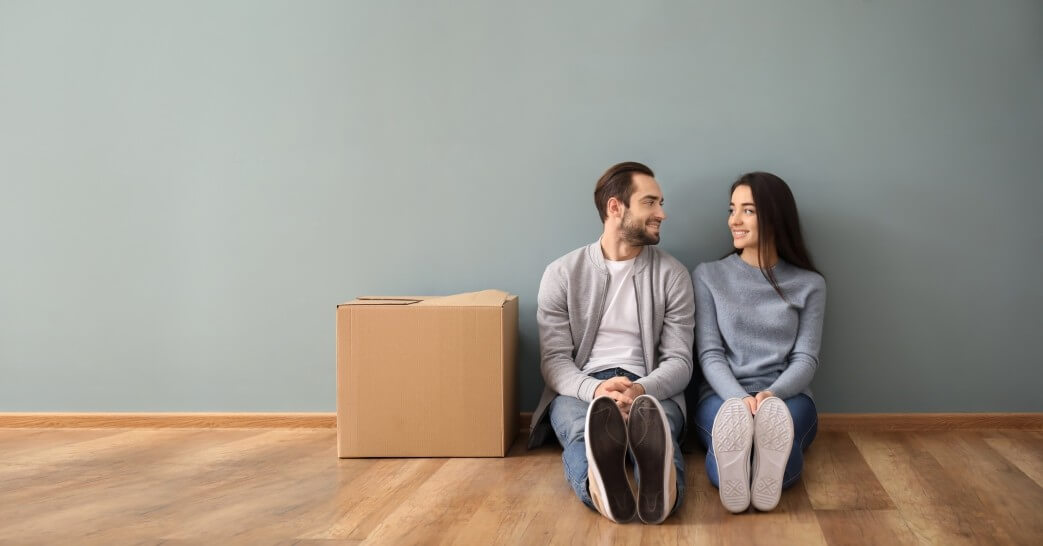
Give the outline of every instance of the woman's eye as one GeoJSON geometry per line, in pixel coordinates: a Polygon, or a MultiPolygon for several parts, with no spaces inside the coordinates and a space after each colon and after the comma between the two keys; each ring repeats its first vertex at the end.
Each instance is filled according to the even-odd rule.
{"type": "Polygon", "coordinates": [[[744,209],[744,212],[749,215],[755,214],[753,213],[755,212],[751,209],[744,209]]]}

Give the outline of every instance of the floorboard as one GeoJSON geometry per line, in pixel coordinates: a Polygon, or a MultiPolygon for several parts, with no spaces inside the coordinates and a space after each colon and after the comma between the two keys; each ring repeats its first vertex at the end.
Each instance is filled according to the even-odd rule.
{"type": "Polygon", "coordinates": [[[890,431],[822,432],[807,453],[803,479],[785,492],[776,511],[733,515],[725,511],[706,476],[702,453],[686,454],[686,498],[679,510],[662,525],[614,524],[581,505],[564,479],[560,447],[546,446],[529,452],[518,441],[507,458],[459,459],[338,459],[332,429],[141,429],[0,429],[0,543],[150,544],[604,544],[1043,544],[1043,433],[1022,430],[890,431]]]}

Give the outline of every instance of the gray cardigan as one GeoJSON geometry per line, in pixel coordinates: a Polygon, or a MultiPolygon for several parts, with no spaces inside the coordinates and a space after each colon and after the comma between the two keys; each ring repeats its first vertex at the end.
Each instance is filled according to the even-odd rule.
{"type": "MultiPolygon", "coordinates": [[[[597,334],[605,304],[610,276],[598,241],[575,250],[556,260],[547,267],[542,278],[538,296],[537,319],[540,340],[541,372],[546,385],[530,426],[529,448],[541,445],[550,437],[550,425],[546,418],[548,405],[558,393],[590,402],[600,381],[582,373],[582,367],[587,362],[597,334]]],[[[634,279],[646,375],[638,380],[648,394],[660,400],[673,399],[686,415],[684,392],[693,372],[694,300],[691,278],[686,268],[681,262],[654,246],[645,246],[635,260],[634,279]]]]}

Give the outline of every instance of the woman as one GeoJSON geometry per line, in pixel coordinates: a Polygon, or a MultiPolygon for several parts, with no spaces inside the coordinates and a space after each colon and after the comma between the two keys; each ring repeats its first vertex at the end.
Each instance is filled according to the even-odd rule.
{"type": "Polygon", "coordinates": [[[735,251],[719,261],[700,264],[692,273],[696,299],[696,351],[706,382],[701,386],[695,419],[700,437],[707,449],[706,466],[710,480],[719,490],[722,503],[731,513],[745,512],[751,503],[760,511],[774,510],[783,489],[798,481],[803,465],[803,453],[817,434],[817,411],[808,388],[817,366],[826,296],[825,280],[813,265],[802,237],[796,205],[789,187],[782,179],[765,171],[745,174],[732,185],[728,221],[735,251]]]}

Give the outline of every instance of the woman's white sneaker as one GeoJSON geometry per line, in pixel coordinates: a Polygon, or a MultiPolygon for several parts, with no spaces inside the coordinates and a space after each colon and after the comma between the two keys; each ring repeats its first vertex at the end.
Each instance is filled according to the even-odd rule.
{"type": "Polygon", "coordinates": [[[750,504],[750,458],[754,431],[753,418],[747,405],[740,398],[731,398],[724,402],[716,415],[712,429],[712,443],[718,469],[720,499],[725,508],[734,513],[746,511],[750,504]]]}
{"type": "Polygon", "coordinates": [[[784,474],[793,444],[794,432],[792,417],[784,401],[776,397],[769,397],[761,402],[754,418],[754,439],[753,476],[751,490],[753,508],[762,511],[770,511],[776,507],[780,499],[784,474]]]}

